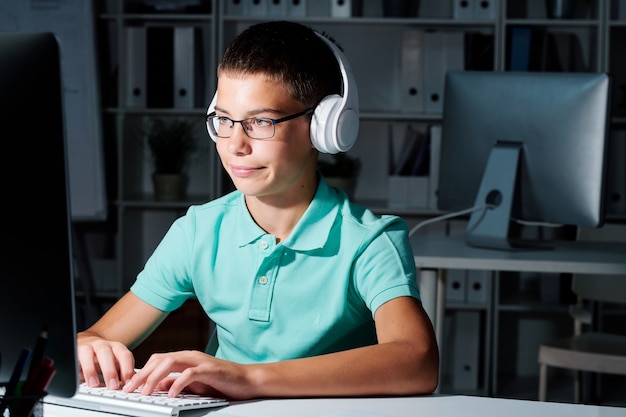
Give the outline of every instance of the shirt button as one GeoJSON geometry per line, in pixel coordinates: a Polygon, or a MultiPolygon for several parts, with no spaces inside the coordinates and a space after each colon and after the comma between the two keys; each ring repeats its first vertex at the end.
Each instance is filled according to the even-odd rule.
{"type": "Polygon", "coordinates": [[[266,276],[262,276],[258,278],[258,282],[262,285],[264,285],[268,283],[268,278],[266,276]]]}
{"type": "Polygon", "coordinates": [[[269,245],[266,241],[262,240],[259,243],[259,247],[262,249],[267,249],[269,245]]]}

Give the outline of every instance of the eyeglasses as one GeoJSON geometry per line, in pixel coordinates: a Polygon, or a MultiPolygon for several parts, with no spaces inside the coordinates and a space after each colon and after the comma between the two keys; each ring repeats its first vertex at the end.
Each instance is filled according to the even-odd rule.
{"type": "Polygon", "coordinates": [[[219,116],[214,112],[210,113],[206,118],[207,128],[212,135],[222,138],[228,138],[231,136],[233,129],[235,123],[240,123],[245,134],[252,139],[269,139],[273,137],[275,133],[275,125],[284,122],[306,115],[313,113],[315,107],[311,107],[295,114],[276,119],[268,118],[251,118],[240,120],[233,120],[225,116],[219,116]]]}

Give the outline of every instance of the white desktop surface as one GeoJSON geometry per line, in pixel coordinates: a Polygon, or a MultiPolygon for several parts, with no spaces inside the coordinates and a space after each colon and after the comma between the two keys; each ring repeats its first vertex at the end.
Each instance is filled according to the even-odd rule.
{"type": "Polygon", "coordinates": [[[416,265],[419,268],[448,269],[466,269],[500,271],[511,271],[603,274],[626,275],[626,242],[545,242],[550,249],[522,249],[510,251],[477,248],[468,246],[463,237],[429,237],[413,237],[411,241],[416,265]]]}
{"type": "MultiPolygon", "coordinates": [[[[432,396],[379,398],[327,398],[305,399],[272,399],[233,403],[226,407],[211,411],[205,416],[212,417],[418,417],[590,417],[626,417],[626,408],[518,400],[485,397],[433,395],[432,396]]],[[[75,410],[62,407],[49,407],[44,406],[44,417],[94,417],[112,415],[96,413],[83,414],[82,410],[75,410]]]]}

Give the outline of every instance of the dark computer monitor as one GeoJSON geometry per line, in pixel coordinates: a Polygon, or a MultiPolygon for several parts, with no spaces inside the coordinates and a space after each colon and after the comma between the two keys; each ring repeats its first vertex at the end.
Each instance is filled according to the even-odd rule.
{"type": "Polygon", "coordinates": [[[74,302],[68,185],[59,49],[55,36],[48,33],[0,33],[0,169],[0,192],[2,199],[0,206],[0,346],[0,382],[7,382],[22,347],[33,349],[41,330],[46,329],[48,338],[44,355],[53,359],[56,372],[47,391],[52,394],[67,397],[74,395],[78,384],[75,339],[74,302]]]}
{"type": "Polygon", "coordinates": [[[609,76],[601,73],[479,72],[449,72],[446,76],[438,198],[438,208],[448,212],[486,205],[490,207],[472,212],[466,232],[467,243],[472,246],[500,249],[512,249],[528,246],[529,242],[519,241],[513,232],[512,221],[531,222],[596,227],[603,223],[603,192],[608,128],[609,76]]]}

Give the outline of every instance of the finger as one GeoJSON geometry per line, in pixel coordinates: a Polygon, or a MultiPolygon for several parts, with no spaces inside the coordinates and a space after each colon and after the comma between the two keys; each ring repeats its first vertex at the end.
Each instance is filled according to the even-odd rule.
{"type": "MultiPolygon", "coordinates": [[[[142,394],[149,395],[163,378],[159,372],[159,365],[164,355],[162,354],[153,354],[141,369],[133,375],[123,387],[123,390],[127,392],[131,392],[138,389],[142,394]]],[[[164,376],[167,376],[168,372],[165,372],[164,376]]]]}
{"type": "Polygon", "coordinates": [[[148,395],[152,393],[160,382],[167,378],[174,369],[175,359],[175,353],[171,353],[167,354],[156,354],[151,357],[146,364],[148,368],[145,367],[141,370],[147,373],[144,377],[144,383],[141,387],[140,392],[145,395],[148,395]]]}
{"type": "Polygon", "coordinates": [[[120,346],[115,346],[113,351],[114,355],[117,359],[120,380],[123,385],[132,378],[135,373],[135,364],[134,357],[131,351],[125,346],[119,345],[120,346]]]}
{"type": "Polygon", "coordinates": [[[113,353],[113,349],[109,343],[102,346],[96,347],[95,353],[97,358],[105,385],[109,389],[119,389],[120,383],[119,384],[120,379],[117,359],[113,353]]]}
{"type": "Polygon", "coordinates": [[[95,361],[95,353],[91,345],[79,345],[77,349],[78,359],[83,377],[84,382],[91,387],[97,387],[99,384],[98,368],[95,361]]]}

